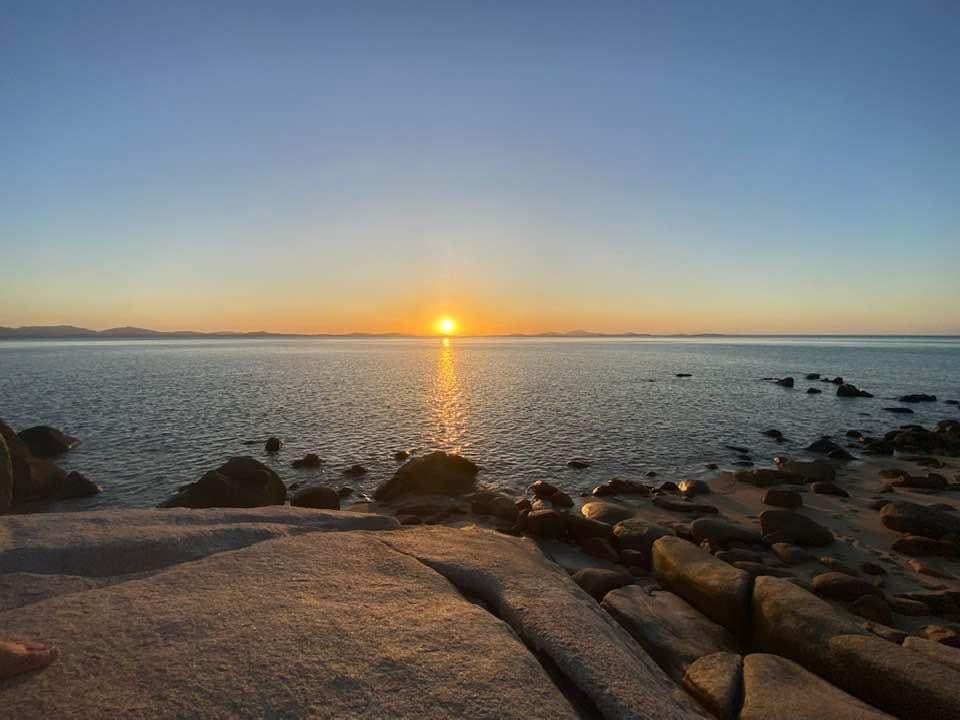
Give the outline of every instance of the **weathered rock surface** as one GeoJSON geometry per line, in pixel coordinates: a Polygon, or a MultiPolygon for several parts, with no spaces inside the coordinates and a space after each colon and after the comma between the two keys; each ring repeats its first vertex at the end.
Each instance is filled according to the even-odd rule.
{"type": "Polygon", "coordinates": [[[649,590],[635,585],[615,590],[607,594],[602,605],[639,643],[664,671],[678,683],[682,682],[686,668],[698,658],[722,651],[733,652],[737,650],[736,640],[729,631],[709,619],[674,593],[663,590],[649,590]]]}
{"type": "Polygon", "coordinates": [[[809,517],[796,512],[785,510],[765,510],[760,516],[761,530],[765,539],[769,538],[774,542],[784,542],[806,546],[824,546],[833,542],[833,534],[829,529],[817,523],[809,517]]]}
{"type": "Polygon", "coordinates": [[[595,599],[599,602],[610,592],[619,588],[629,585],[633,582],[633,577],[630,573],[623,570],[618,571],[609,569],[592,567],[579,570],[571,576],[574,582],[595,599]]]}
{"type": "Polygon", "coordinates": [[[938,539],[947,534],[960,534],[960,515],[905,501],[896,501],[886,504],[881,511],[881,521],[889,529],[904,533],[938,539]]]}
{"type": "Polygon", "coordinates": [[[0,420],[0,435],[4,439],[8,452],[13,483],[11,504],[16,505],[27,501],[48,499],[56,497],[66,477],[66,473],[48,459],[34,456],[26,444],[10,427],[0,420]]]}
{"type": "Polygon", "coordinates": [[[748,629],[750,592],[752,581],[750,575],[714,557],[698,546],[676,537],[667,536],[659,539],[653,545],[652,566],[658,581],[665,587],[680,596],[711,619],[736,633],[743,633],[748,629]]]}
{"type": "Polygon", "coordinates": [[[788,659],[769,654],[755,653],[746,656],[743,660],[743,705],[739,720],[823,720],[827,718],[839,720],[852,720],[891,719],[889,715],[869,706],[832,685],[788,659]]]}
{"type": "Polygon", "coordinates": [[[225,507],[254,507],[284,504],[287,498],[286,487],[274,471],[254,458],[245,456],[232,458],[214,471],[208,472],[199,480],[184,487],[172,497],[161,503],[160,507],[179,507],[202,508],[225,507]]]}
{"type": "Polygon", "coordinates": [[[740,655],[728,652],[719,652],[699,658],[689,665],[682,681],[683,686],[703,707],[720,720],[733,720],[737,718],[742,700],[742,681],[743,659],[740,655]]]}
{"type": "Polygon", "coordinates": [[[444,494],[454,496],[470,492],[474,487],[479,469],[473,462],[458,455],[436,451],[423,456],[412,458],[399,468],[393,476],[381,484],[374,492],[374,498],[379,501],[389,501],[404,495],[444,494]]]}
{"type": "Polygon", "coordinates": [[[960,671],[960,649],[955,648],[930,639],[913,636],[909,636],[903,640],[903,646],[908,649],[924,654],[929,658],[938,662],[949,666],[956,670],[960,671]]]}
{"type": "Polygon", "coordinates": [[[815,576],[812,581],[813,590],[818,594],[829,599],[851,602],[865,595],[882,595],[882,591],[866,580],[851,576],[842,572],[831,571],[815,576]]]}

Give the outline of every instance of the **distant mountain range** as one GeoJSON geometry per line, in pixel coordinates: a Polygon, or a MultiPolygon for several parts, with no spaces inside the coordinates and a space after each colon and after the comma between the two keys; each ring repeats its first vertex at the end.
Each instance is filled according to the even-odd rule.
{"type": "MultiPolygon", "coordinates": [[[[160,331],[128,326],[112,328],[98,331],[69,325],[46,326],[0,327],[0,339],[94,339],[205,338],[267,338],[330,337],[356,338],[371,337],[387,338],[394,337],[418,337],[400,333],[358,333],[328,334],[278,333],[264,331],[246,332],[225,331],[211,332],[187,331],[160,331]]],[[[623,333],[600,333],[583,330],[574,330],[566,332],[552,332],[536,334],[505,334],[496,337],[566,337],[575,338],[608,337],[652,337],[650,334],[629,332],[623,333]]],[[[723,337],[716,334],[701,334],[694,337],[723,337]]],[[[689,335],[676,335],[676,337],[685,337],[689,335]]]]}

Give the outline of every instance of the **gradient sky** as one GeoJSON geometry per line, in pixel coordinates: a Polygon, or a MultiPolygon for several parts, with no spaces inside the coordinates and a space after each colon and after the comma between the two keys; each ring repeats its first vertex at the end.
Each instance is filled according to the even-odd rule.
{"type": "Polygon", "coordinates": [[[6,2],[0,5],[0,325],[73,324],[97,328],[129,324],[159,329],[429,332],[435,317],[450,313],[467,333],[550,331],[960,333],[960,2],[490,2],[133,2],[6,2]]]}

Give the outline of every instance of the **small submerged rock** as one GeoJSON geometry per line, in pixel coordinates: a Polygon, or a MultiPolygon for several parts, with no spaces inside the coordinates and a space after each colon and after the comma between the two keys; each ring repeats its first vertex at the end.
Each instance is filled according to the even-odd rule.
{"type": "Polygon", "coordinates": [[[591,466],[591,461],[581,458],[574,458],[567,462],[568,467],[575,469],[585,469],[591,466]]]}
{"type": "Polygon", "coordinates": [[[896,399],[901,402],[909,403],[932,402],[936,402],[938,396],[921,393],[914,394],[910,394],[901,396],[896,399]]]}
{"type": "Polygon", "coordinates": [[[291,497],[291,505],[301,507],[320,509],[340,509],[341,496],[339,492],[331,488],[323,486],[309,486],[299,490],[291,497]]]}
{"type": "Polygon", "coordinates": [[[839,385],[836,393],[838,397],[859,398],[858,397],[869,398],[875,397],[870,393],[862,390],[851,384],[845,383],[839,385]]]}
{"type": "Polygon", "coordinates": [[[291,462],[291,467],[296,468],[313,468],[320,467],[322,461],[318,455],[314,453],[306,453],[303,458],[296,459],[291,462]]]}
{"type": "Polygon", "coordinates": [[[775,380],[774,383],[776,385],[788,388],[793,388],[795,383],[795,382],[793,377],[786,377],[784,378],[775,380]]]}
{"type": "Polygon", "coordinates": [[[814,395],[815,394],[822,394],[822,392],[820,389],[814,388],[811,387],[806,390],[806,394],[814,395]]]}
{"type": "Polygon", "coordinates": [[[275,453],[279,451],[283,446],[283,441],[278,438],[274,437],[270,437],[265,443],[264,448],[266,452],[271,453],[275,453]]]}
{"type": "Polygon", "coordinates": [[[374,498],[379,501],[389,501],[406,494],[438,494],[455,496],[467,493],[474,489],[479,468],[471,461],[458,455],[437,451],[421,456],[412,458],[399,468],[391,478],[383,482],[374,492],[374,498]]]}

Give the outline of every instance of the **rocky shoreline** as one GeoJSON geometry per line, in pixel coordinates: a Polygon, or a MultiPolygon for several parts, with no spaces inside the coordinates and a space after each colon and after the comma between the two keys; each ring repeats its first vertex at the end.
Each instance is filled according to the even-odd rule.
{"type": "MultiPolygon", "coordinates": [[[[172,681],[201,696],[202,716],[435,717],[629,717],[810,718],[851,717],[960,718],[960,421],[944,420],[931,429],[907,424],[878,437],[815,438],[801,457],[774,457],[769,467],[748,466],[704,480],[611,480],[576,498],[544,480],[533,483],[524,497],[483,485],[479,468],[468,459],[440,452],[397,458],[399,469],[367,499],[319,485],[287,487],[277,473],[253,457],[234,458],[173,494],[159,509],[0,517],[0,595],[6,627],[61,645],[85,659],[1,688],[22,717],[59,716],[68,690],[98,682],[89,664],[107,637],[103,628],[92,641],[68,619],[122,603],[128,621],[102,617],[116,647],[131,654],[158,604],[180,602],[172,587],[195,587],[191,611],[216,627],[222,589],[239,573],[255,587],[270,573],[284,616],[265,614],[264,637],[293,643],[315,663],[307,676],[302,668],[256,669],[277,697],[241,688],[219,671],[201,679],[154,677],[146,700],[139,680],[104,693],[120,706],[150,717],[178,716],[172,681]],[[287,638],[290,621],[317,622],[313,612],[327,619],[344,612],[361,637],[345,640],[342,633],[287,638]],[[334,591],[352,572],[372,583],[402,584],[400,596],[367,595],[361,586],[342,598],[334,591]],[[455,656],[462,673],[419,674],[429,662],[417,630],[433,637],[430,652],[455,656]],[[391,671],[368,664],[372,648],[392,648],[400,643],[391,671]],[[488,619],[457,620],[432,609],[448,603],[452,616],[479,607],[488,619]],[[421,617],[411,618],[402,593],[421,596],[421,617]],[[309,592],[281,588],[306,571],[309,592]],[[461,654],[467,646],[491,655],[490,664],[461,654]],[[396,555],[416,563],[383,574],[396,555]],[[394,612],[404,616],[372,627],[369,620],[394,612]],[[42,713],[29,704],[30,691],[46,700],[42,713]],[[328,567],[336,553],[348,553],[337,573],[328,567]],[[358,687],[365,693],[365,707],[350,705],[358,687]],[[315,563],[326,569],[320,578],[306,570],[315,563]],[[415,685],[416,699],[397,682],[415,685]],[[338,671],[352,680],[331,684],[338,671]],[[393,687],[390,703],[378,688],[393,687]],[[148,587],[152,605],[141,607],[148,587]]],[[[2,425],[13,487],[23,487],[23,473],[53,473],[36,446],[2,425]]],[[[164,632],[137,662],[147,677],[160,669],[164,632]]],[[[175,632],[182,653],[199,655],[203,669],[222,658],[175,632]]],[[[243,608],[254,600],[236,592],[228,599],[243,608]]],[[[111,716],[93,697],[86,709],[111,716]]]]}

